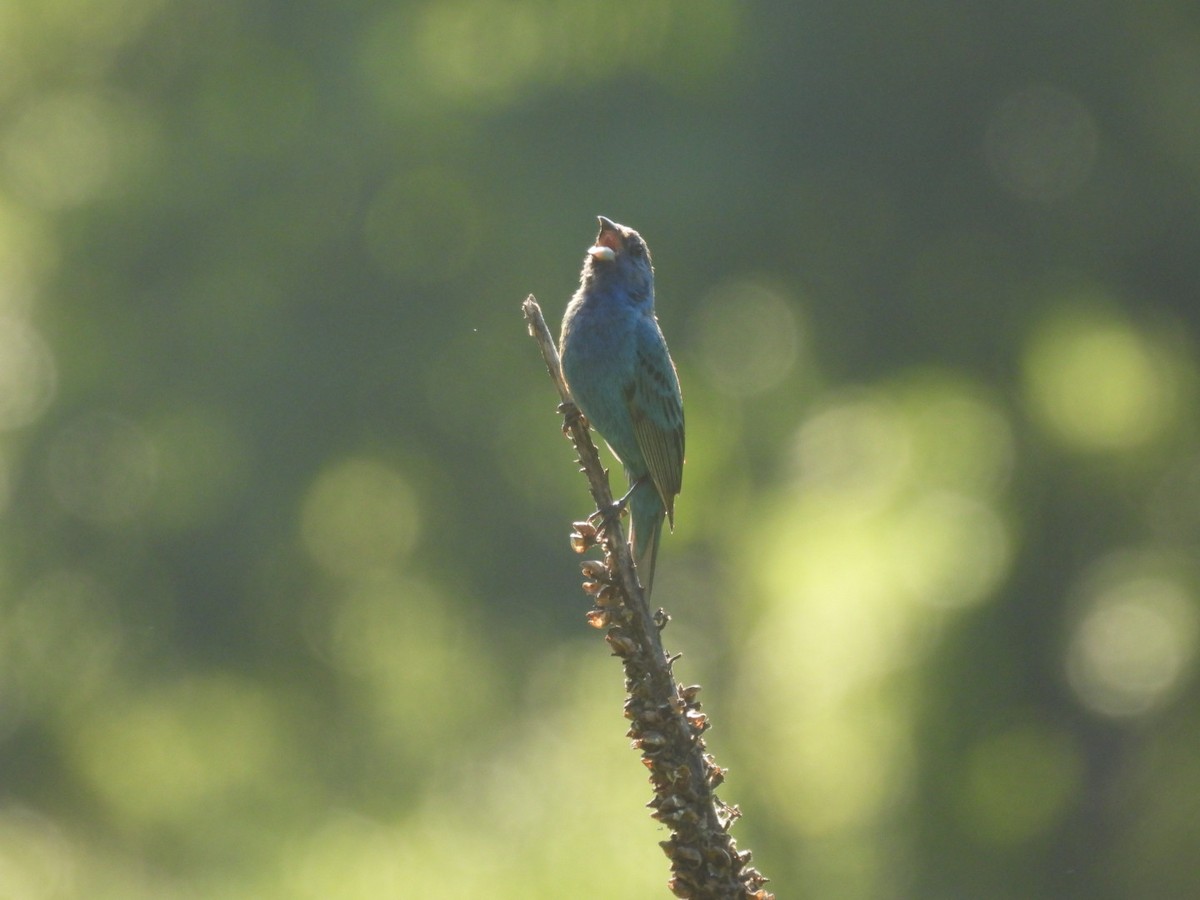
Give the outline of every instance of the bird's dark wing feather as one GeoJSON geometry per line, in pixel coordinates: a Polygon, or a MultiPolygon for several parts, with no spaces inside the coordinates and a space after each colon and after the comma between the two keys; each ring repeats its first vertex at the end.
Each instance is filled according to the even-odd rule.
{"type": "Polygon", "coordinates": [[[673,500],[681,489],[685,447],[683,404],[677,376],[660,333],[656,326],[650,333],[642,332],[639,338],[634,378],[626,389],[626,398],[637,443],[645,460],[647,469],[667,511],[668,519],[673,524],[673,500]]]}

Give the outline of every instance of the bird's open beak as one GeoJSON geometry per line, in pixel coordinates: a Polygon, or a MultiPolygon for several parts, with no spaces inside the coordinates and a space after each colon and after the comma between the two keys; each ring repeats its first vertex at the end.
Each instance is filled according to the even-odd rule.
{"type": "Polygon", "coordinates": [[[622,235],[619,226],[604,216],[597,216],[600,226],[600,231],[595,244],[588,252],[593,258],[599,261],[611,261],[615,259],[616,253],[620,247],[622,235]]]}

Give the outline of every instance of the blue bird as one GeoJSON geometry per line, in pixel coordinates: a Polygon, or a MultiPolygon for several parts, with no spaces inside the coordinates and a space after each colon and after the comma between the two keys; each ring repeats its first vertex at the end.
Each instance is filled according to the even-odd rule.
{"type": "Polygon", "coordinates": [[[598,238],[585,257],[580,285],[564,312],[560,342],[562,372],[577,406],[624,466],[630,489],[626,496],[632,520],[630,539],[640,576],[647,593],[651,590],[664,515],[673,528],[674,499],[681,489],[684,454],[684,415],[678,376],[654,312],[654,274],[649,250],[638,232],[601,216],[598,238]]]}

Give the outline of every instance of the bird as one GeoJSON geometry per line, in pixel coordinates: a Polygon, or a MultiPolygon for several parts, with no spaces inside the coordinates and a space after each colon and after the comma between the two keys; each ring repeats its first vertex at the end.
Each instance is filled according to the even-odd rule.
{"type": "Polygon", "coordinates": [[[664,517],[673,531],[675,498],[681,491],[685,449],[683,401],[677,372],[654,311],[654,272],[649,249],[639,232],[599,215],[600,231],[586,254],[578,287],[564,312],[559,349],[563,376],[577,408],[602,437],[623,466],[630,489],[618,504],[628,504],[631,518],[630,543],[642,585],[647,594],[652,590],[658,548],[664,517]]]}

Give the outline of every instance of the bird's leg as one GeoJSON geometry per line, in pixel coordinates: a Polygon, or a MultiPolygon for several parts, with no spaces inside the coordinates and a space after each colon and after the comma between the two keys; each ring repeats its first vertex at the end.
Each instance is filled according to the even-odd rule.
{"type": "Polygon", "coordinates": [[[606,509],[599,509],[594,512],[588,517],[588,521],[596,524],[596,520],[602,520],[606,518],[610,515],[618,517],[624,512],[630,498],[634,491],[650,476],[646,475],[633,482],[633,483],[625,494],[606,509]]]}
{"type": "Polygon", "coordinates": [[[636,480],[626,493],[618,500],[609,505],[590,514],[586,520],[574,523],[574,531],[571,537],[571,544],[577,553],[584,553],[595,544],[600,534],[604,532],[607,523],[618,518],[623,513],[634,490],[648,477],[648,475],[636,480]]]}
{"type": "Polygon", "coordinates": [[[623,511],[634,491],[650,476],[646,475],[636,480],[622,497],[613,504],[619,511],[623,511]]]}

